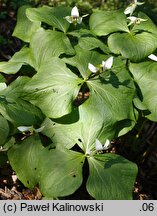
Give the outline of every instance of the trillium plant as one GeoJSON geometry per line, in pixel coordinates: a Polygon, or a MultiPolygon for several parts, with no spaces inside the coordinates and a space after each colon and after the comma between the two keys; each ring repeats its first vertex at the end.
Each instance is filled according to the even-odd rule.
{"type": "Polygon", "coordinates": [[[83,18],[87,16],[88,16],[88,14],[84,15],[81,17],[79,16],[79,12],[77,7],[76,6],[72,8],[71,12],[71,16],[66,16],[65,18],[69,23],[73,23],[74,25],[79,24],[81,24],[83,18]]]}
{"type": "Polygon", "coordinates": [[[157,121],[156,97],[157,87],[156,83],[157,59],[156,55],[157,43],[157,27],[147,15],[142,12],[137,13],[135,9],[144,3],[135,1],[124,10],[112,11],[105,11],[97,10],[90,14],[80,16],[81,12],[76,6],[72,8],[63,6],[57,7],[50,7],[46,6],[35,8],[28,6],[23,6],[18,10],[17,23],[12,35],[23,41],[24,46],[12,56],[8,62],[0,62],[1,77],[0,82],[0,138],[1,154],[7,155],[9,162],[17,176],[24,185],[31,189],[38,187],[42,194],[44,199],[63,199],[77,191],[83,183],[90,198],[100,200],[131,200],[138,170],[136,164],[112,151],[117,139],[128,133],[136,126],[138,119],[142,116],[152,121],[157,121]],[[5,81],[4,77],[15,74],[16,79],[9,84],[5,81]]]}

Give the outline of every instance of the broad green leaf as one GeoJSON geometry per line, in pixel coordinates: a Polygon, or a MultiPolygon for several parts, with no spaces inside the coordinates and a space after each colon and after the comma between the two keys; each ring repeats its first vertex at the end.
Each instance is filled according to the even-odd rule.
{"type": "Polygon", "coordinates": [[[14,74],[18,72],[22,66],[22,65],[29,64],[31,66],[33,66],[32,57],[31,59],[30,53],[30,49],[26,47],[23,47],[20,51],[16,52],[11,59],[7,62],[0,62],[0,71],[6,74],[14,74]]]}
{"type": "Polygon", "coordinates": [[[101,136],[101,142],[105,141],[105,139],[109,138],[113,138],[115,134],[115,125],[113,125],[113,122],[109,122],[109,118],[107,118],[107,114],[105,114],[101,112],[104,107],[101,109],[100,107],[96,106],[97,101],[93,101],[93,98],[89,98],[88,100],[79,107],[79,119],[77,122],[69,124],[63,123],[65,124],[55,122],[48,119],[41,125],[45,126],[43,131],[41,132],[52,139],[54,144],[58,146],[60,148],[63,146],[67,148],[71,148],[77,144],[84,152],[86,154],[88,151],[93,149],[95,145],[95,139],[101,136]]]}
{"type": "Polygon", "coordinates": [[[30,8],[30,6],[23,6],[19,8],[17,16],[17,23],[14,30],[13,35],[13,36],[17,37],[22,40],[26,42],[30,42],[31,35],[39,28],[40,28],[41,23],[38,21],[32,22],[27,18],[26,13],[27,8],[30,8]]]}
{"type": "Polygon", "coordinates": [[[9,126],[7,121],[1,114],[0,117],[0,146],[4,144],[7,139],[7,138],[9,134],[9,126]]]}
{"type": "Polygon", "coordinates": [[[84,156],[80,153],[68,150],[60,149],[50,149],[49,147],[45,148],[42,145],[38,135],[35,135],[25,139],[22,143],[14,145],[9,151],[8,154],[11,165],[16,172],[18,178],[22,181],[24,185],[30,188],[34,187],[38,184],[41,191],[44,196],[49,197],[54,197],[65,196],[74,193],[77,188],[81,185],[82,181],[82,168],[84,161],[84,156]]]}
{"type": "Polygon", "coordinates": [[[39,67],[47,62],[53,57],[57,57],[64,53],[68,55],[72,55],[76,53],[75,52],[71,45],[69,40],[65,34],[64,33],[50,30],[45,30],[41,28],[41,29],[36,32],[33,36],[31,40],[30,45],[31,53],[34,59],[35,64],[35,68],[38,70],[39,67]]]}
{"type": "Polygon", "coordinates": [[[152,61],[146,61],[146,62],[130,64],[130,66],[129,68],[133,76],[135,81],[138,85],[140,90],[139,97],[134,100],[135,104],[138,109],[145,110],[145,111],[148,110],[148,112],[145,112],[146,117],[151,120],[153,121],[157,121],[157,93],[156,95],[157,89],[157,63],[152,61]]]}
{"type": "Polygon", "coordinates": [[[44,162],[40,165],[40,188],[44,196],[49,197],[60,197],[69,195],[73,193],[81,186],[82,182],[82,169],[84,162],[85,156],[82,154],[74,151],[66,150],[61,147],[60,149],[55,149],[49,150],[47,149],[42,155],[41,153],[40,160],[40,161],[44,162]]]}
{"type": "Polygon", "coordinates": [[[79,28],[77,29],[73,29],[73,31],[68,32],[67,35],[70,35],[74,37],[77,37],[78,39],[82,37],[95,37],[95,34],[88,29],[83,28],[79,28]]]}
{"type": "Polygon", "coordinates": [[[118,155],[109,153],[105,153],[107,154],[100,154],[96,155],[93,157],[88,157],[89,167],[89,178],[88,178],[86,186],[89,193],[93,197],[98,200],[131,200],[132,198],[133,188],[135,181],[135,180],[137,173],[137,165],[128,160],[118,155]]]}
{"type": "Polygon", "coordinates": [[[106,45],[101,41],[98,39],[94,37],[81,37],[79,40],[78,46],[79,45],[82,49],[87,50],[91,50],[96,48],[100,48],[100,51],[101,49],[104,53],[109,54],[110,52],[110,51],[106,45]]]}
{"type": "Polygon", "coordinates": [[[27,82],[30,79],[26,77],[19,77],[18,79],[11,83],[8,87],[1,91],[0,92],[0,112],[7,120],[12,122],[15,126],[24,125],[36,125],[41,124],[41,123],[43,119],[43,115],[41,111],[36,107],[27,101],[26,101],[21,98],[20,99],[21,93],[22,91],[23,93],[23,87],[27,82]]]}
{"type": "Polygon", "coordinates": [[[8,85],[7,88],[6,88],[1,91],[0,90],[0,95],[6,96],[6,98],[11,98],[16,100],[18,98],[22,95],[24,85],[26,85],[28,81],[30,81],[31,78],[24,76],[19,76],[19,77],[8,85]]]}
{"type": "Polygon", "coordinates": [[[71,10],[71,8],[62,6],[60,7],[54,7],[42,6],[44,7],[37,8],[33,8],[27,9],[26,15],[31,21],[36,22],[38,21],[43,22],[60,30],[64,32],[68,32],[67,31],[70,25],[64,18],[66,16],[70,16],[71,10]]]}
{"type": "Polygon", "coordinates": [[[102,60],[106,60],[107,58],[107,56],[103,54],[101,54],[95,51],[82,50],[82,48],[78,47],[76,49],[76,55],[74,57],[68,58],[64,58],[64,60],[66,63],[71,65],[77,67],[79,71],[84,79],[85,81],[88,78],[91,73],[91,72],[88,68],[88,63],[91,63],[96,66],[101,64],[102,62],[102,60]]]}
{"type": "Polygon", "coordinates": [[[150,18],[145,14],[141,12],[139,14],[138,12],[138,17],[143,18],[141,19],[146,19],[147,21],[142,22],[138,25],[134,25],[133,29],[131,30],[134,32],[141,32],[145,31],[146,32],[151,33],[155,36],[157,37],[157,28],[156,26],[150,18]]]}
{"type": "Polygon", "coordinates": [[[17,176],[26,187],[33,189],[39,182],[39,177],[38,170],[40,167],[40,155],[41,155],[44,148],[41,144],[41,143],[40,139],[38,135],[33,136],[29,137],[22,142],[18,144],[15,144],[8,152],[8,156],[10,163],[12,167],[15,171],[17,176]]]}
{"type": "MultiPolygon", "coordinates": [[[[59,146],[59,148],[65,147],[65,148],[69,149],[78,144],[82,143],[82,136],[80,133],[80,127],[81,129],[80,123],[81,125],[80,120],[77,122],[69,124],[65,122],[63,123],[65,124],[60,123],[56,123],[56,122],[51,120],[48,118],[46,118],[42,124],[42,126],[44,126],[42,133],[48,137],[53,141],[53,145],[51,146],[59,146]]],[[[68,120],[72,118],[74,118],[70,116],[69,115],[68,120]]],[[[86,121],[85,119],[84,124],[86,121]]],[[[83,127],[83,122],[82,125],[83,127]]]]}
{"type": "MultiPolygon", "coordinates": [[[[56,145],[63,145],[67,148],[70,148],[76,144],[78,144],[85,153],[89,150],[95,149],[95,144],[96,138],[99,138],[102,143],[104,143],[106,139],[112,139],[127,132],[135,125],[136,121],[136,114],[134,110],[132,102],[134,97],[135,92],[135,88],[132,80],[127,70],[125,69],[124,64],[120,59],[117,63],[115,59],[114,66],[108,77],[99,77],[87,80],[86,82],[90,90],[89,97],[83,104],[79,106],[79,120],[69,124],[64,121],[62,122],[47,120],[42,124],[46,126],[44,127],[43,133],[52,139],[56,145]]],[[[68,117],[72,119],[74,114],[76,113],[71,113],[71,116],[68,117]]]]}
{"type": "Polygon", "coordinates": [[[15,99],[5,97],[7,96],[1,95],[0,96],[0,112],[8,121],[12,122],[15,126],[26,125],[34,125],[42,123],[43,115],[39,109],[28,102],[24,100],[20,99],[15,99]]]}
{"type": "Polygon", "coordinates": [[[99,11],[94,13],[93,13],[90,18],[89,23],[91,31],[95,33],[98,36],[104,36],[114,32],[120,31],[129,32],[128,26],[127,25],[127,21],[126,17],[123,12],[117,11],[99,11]]]}
{"type": "Polygon", "coordinates": [[[154,52],[157,47],[157,41],[156,37],[152,34],[147,32],[142,32],[140,33],[135,34],[131,33],[115,33],[109,36],[108,40],[108,44],[109,48],[112,52],[116,54],[120,54],[124,57],[129,59],[134,62],[136,62],[140,61],[149,55],[154,52]]]}
{"type": "Polygon", "coordinates": [[[4,150],[6,151],[10,148],[15,144],[15,138],[12,136],[3,146],[4,150]]]}
{"type": "Polygon", "coordinates": [[[73,102],[77,95],[80,88],[80,86],[83,81],[83,80],[79,78],[67,68],[65,64],[61,59],[53,57],[49,62],[48,62],[40,67],[39,71],[27,84],[24,89],[25,89],[24,99],[28,100],[29,101],[40,108],[45,115],[52,118],[58,118],[71,112],[73,108],[73,102]]]}

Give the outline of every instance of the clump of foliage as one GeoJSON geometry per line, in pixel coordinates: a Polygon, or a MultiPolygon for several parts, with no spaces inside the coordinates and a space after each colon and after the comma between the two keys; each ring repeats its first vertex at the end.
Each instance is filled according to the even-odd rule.
{"type": "Polygon", "coordinates": [[[86,184],[87,191],[94,199],[132,199],[132,192],[137,172],[137,165],[119,155],[106,152],[110,148],[114,139],[128,133],[136,124],[140,113],[147,118],[153,121],[157,121],[156,73],[157,65],[154,53],[157,47],[157,27],[147,15],[141,12],[136,14],[137,0],[124,11],[95,11],[91,15],[79,14],[77,7],[70,8],[65,6],[53,7],[45,6],[37,8],[26,6],[21,7],[18,12],[17,23],[13,35],[25,42],[25,46],[8,61],[0,63],[0,71],[7,75],[18,74],[18,78],[7,86],[1,74],[0,93],[0,137],[1,153],[6,153],[10,163],[19,178],[27,188],[34,188],[37,184],[45,199],[58,199],[74,193],[81,185],[83,181],[82,169],[85,162],[89,167],[89,174],[86,184]]]}

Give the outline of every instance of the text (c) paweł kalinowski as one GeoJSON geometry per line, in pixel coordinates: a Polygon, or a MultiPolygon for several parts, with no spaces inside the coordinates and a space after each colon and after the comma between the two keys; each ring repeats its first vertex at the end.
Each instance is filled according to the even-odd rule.
{"type": "Polygon", "coordinates": [[[56,203],[37,204],[28,204],[23,202],[23,203],[20,204],[20,210],[21,212],[28,211],[36,212],[47,211],[79,211],[103,211],[103,203],[97,204],[99,203],[89,204],[74,204],[66,203],[62,204],[58,202],[56,203]]]}

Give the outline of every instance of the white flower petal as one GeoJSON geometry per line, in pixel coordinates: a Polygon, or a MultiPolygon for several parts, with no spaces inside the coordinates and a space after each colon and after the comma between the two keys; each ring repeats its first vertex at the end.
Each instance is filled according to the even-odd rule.
{"type": "Polygon", "coordinates": [[[157,61],[157,56],[153,54],[149,55],[148,58],[152,60],[157,61]]]}
{"type": "Polygon", "coordinates": [[[87,155],[90,155],[91,151],[92,150],[87,149],[86,152],[87,155]]]}
{"type": "Polygon", "coordinates": [[[129,15],[127,14],[131,14],[132,8],[132,6],[128,6],[124,11],[124,14],[129,15]]]}
{"type": "Polygon", "coordinates": [[[93,65],[94,64],[88,63],[88,68],[91,72],[96,73],[98,70],[98,68],[93,65]]]}
{"type": "Polygon", "coordinates": [[[72,17],[70,16],[66,16],[65,19],[70,23],[74,22],[73,21],[72,17]]]}
{"type": "Polygon", "coordinates": [[[113,64],[113,56],[109,57],[106,61],[102,61],[102,65],[105,71],[107,69],[111,69],[111,68],[113,64]]]}
{"type": "Polygon", "coordinates": [[[38,133],[42,131],[44,131],[42,130],[46,127],[44,126],[41,127],[37,129],[34,129],[35,132],[38,133]]]}
{"type": "Polygon", "coordinates": [[[130,21],[135,22],[137,18],[138,17],[132,16],[131,16],[126,19],[130,19],[130,21]]]}
{"type": "Polygon", "coordinates": [[[137,0],[134,1],[136,1],[136,5],[141,5],[145,3],[146,2],[137,2],[137,0]]]}
{"type": "Polygon", "coordinates": [[[77,7],[76,6],[72,8],[71,12],[71,16],[74,17],[79,17],[79,12],[77,7]]]}
{"type": "Polygon", "coordinates": [[[21,126],[17,127],[18,130],[22,132],[26,132],[32,130],[34,128],[31,126],[21,126]]]}
{"type": "Polygon", "coordinates": [[[95,144],[95,148],[98,152],[99,151],[103,150],[103,146],[99,140],[97,138],[95,144]]]}
{"type": "Polygon", "coordinates": [[[81,17],[83,18],[89,15],[90,14],[86,14],[81,17]]]}
{"type": "Polygon", "coordinates": [[[81,24],[82,20],[82,17],[78,17],[77,19],[77,23],[80,24],[81,24]]]}
{"type": "Polygon", "coordinates": [[[126,18],[130,20],[130,23],[127,25],[129,26],[135,23],[138,18],[134,16],[129,16],[131,17],[126,18]]]}
{"type": "Polygon", "coordinates": [[[106,150],[111,146],[110,141],[108,138],[103,146],[103,149],[106,150]]]}
{"type": "Polygon", "coordinates": [[[131,5],[127,7],[124,11],[124,12],[127,16],[129,13],[131,16],[136,8],[136,4],[131,4],[131,5]]]}

